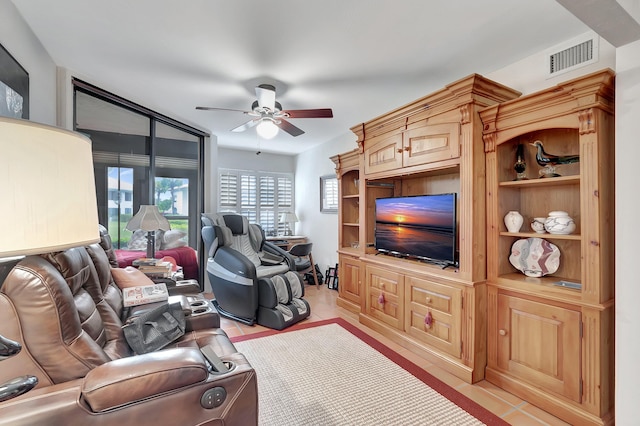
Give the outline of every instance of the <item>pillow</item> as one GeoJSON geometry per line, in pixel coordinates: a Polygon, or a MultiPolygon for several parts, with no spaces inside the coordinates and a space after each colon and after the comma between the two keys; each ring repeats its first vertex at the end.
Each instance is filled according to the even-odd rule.
{"type": "Polygon", "coordinates": [[[121,289],[132,287],[149,285],[153,285],[155,283],[142,272],[133,266],[128,266],[124,268],[111,268],[112,277],[117,286],[121,289]]]}
{"type": "MultiPolygon", "coordinates": [[[[146,251],[147,247],[147,231],[139,230],[134,231],[132,236],[127,246],[127,250],[146,251]]],[[[155,233],[156,245],[157,251],[163,240],[164,231],[158,229],[155,233]]]]}
{"type": "Polygon", "coordinates": [[[181,239],[186,236],[185,232],[177,230],[169,230],[164,233],[160,246],[159,250],[171,249],[186,246],[187,242],[181,239]]]}
{"type": "Polygon", "coordinates": [[[147,246],[147,232],[139,229],[134,231],[132,236],[127,246],[127,250],[146,250],[147,246]]]}

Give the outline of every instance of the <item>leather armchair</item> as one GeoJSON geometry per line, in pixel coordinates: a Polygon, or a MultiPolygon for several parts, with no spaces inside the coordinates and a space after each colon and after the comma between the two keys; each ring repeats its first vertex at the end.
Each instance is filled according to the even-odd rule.
{"type": "Polygon", "coordinates": [[[109,273],[108,259],[102,248],[95,243],[93,261],[86,248],[80,247],[40,256],[28,256],[12,269],[0,287],[0,335],[20,343],[21,350],[0,362],[0,384],[20,376],[33,376],[37,381],[36,387],[22,395],[0,403],[0,424],[22,425],[31,424],[84,424],[155,425],[168,423],[183,425],[224,424],[257,424],[257,387],[255,373],[248,362],[235,348],[222,329],[195,326],[168,349],[144,355],[134,355],[127,343],[121,328],[126,312],[122,306],[122,296],[109,273]],[[231,370],[227,372],[216,371],[200,352],[210,347],[231,370]],[[222,400],[219,406],[212,406],[212,401],[222,400]]]}

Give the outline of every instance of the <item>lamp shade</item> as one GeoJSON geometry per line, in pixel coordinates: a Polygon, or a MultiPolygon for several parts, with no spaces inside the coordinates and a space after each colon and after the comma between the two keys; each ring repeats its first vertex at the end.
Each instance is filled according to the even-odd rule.
{"type": "Polygon", "coordinates": [[[139,210],[126,225],[126,229],[132,231],[140,229],[144,231],[169,230],[171,229],[168,221],[159,211],[156,205],[141,205],[139,210]]]}
{"type": "Polygon", "coordinates": [[[280,222],[283,223],[294,223],[299,221],[299,220],[295,213],[291,212],[286,212],[281,214],[280,218],[280,222]]]}
{"type": "Polygon", "coordinates": [[[86,245],[99,241],[97,206],[91,147],[91,140],[78,133],[29,121],[0,117],[0,222],[4,228],[0,240],[0,257],[35,254],[61,250],[73,247],[86,245]]]}

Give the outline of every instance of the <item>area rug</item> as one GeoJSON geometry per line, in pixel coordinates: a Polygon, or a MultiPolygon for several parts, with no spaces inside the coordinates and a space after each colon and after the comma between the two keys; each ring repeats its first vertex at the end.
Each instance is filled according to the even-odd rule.
{"type": "Polygon", "coordinates": [[[506,422],[349,323],[338,318],[291,327],[283,332],[268,331],[232,338],[239,352],[245,355],[257,372],[259,401],[259,424],[264,426],[303,425],[355,425],[360,426],[403,425],[509,425],[506,422]]]}

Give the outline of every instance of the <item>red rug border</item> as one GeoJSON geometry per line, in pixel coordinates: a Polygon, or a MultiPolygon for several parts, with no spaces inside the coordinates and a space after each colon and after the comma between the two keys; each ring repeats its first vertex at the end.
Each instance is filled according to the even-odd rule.
{"type": "Polygon", "coordinates": [[[266,330],[252,334],[237,336],[230,338],[233,343],[309,328],[331,324],[337,324],[401,367],[449,400],[488,426],[508,426],[508,423],[490,411],[426,371],[414,363],[378,341],[344,319],[337,317],[320,321],[299,323],[284,330],[266,330]]]}

